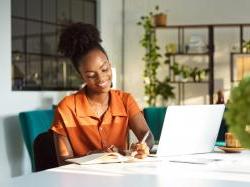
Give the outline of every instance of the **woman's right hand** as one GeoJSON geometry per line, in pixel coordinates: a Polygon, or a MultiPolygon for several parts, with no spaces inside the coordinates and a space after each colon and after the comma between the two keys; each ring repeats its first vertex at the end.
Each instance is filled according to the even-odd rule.
{"type": "Polygon", "coordinates": [[[130,147],[131,153],[132,151],[131,156],[134,156],[135,158],[142,159],[146,158],[149,154],[149,148],[146,143],[135,143],[137,144],[132,143],[130,147]]]}

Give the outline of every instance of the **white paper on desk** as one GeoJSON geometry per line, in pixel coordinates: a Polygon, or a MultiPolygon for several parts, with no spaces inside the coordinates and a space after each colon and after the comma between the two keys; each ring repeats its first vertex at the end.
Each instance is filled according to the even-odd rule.
{"type": "Polygon", "coordinates": [[[65,160],[68,162],[74,163],[82,165],[87,164],[98,164],[111,163],[124,162],[128,160],[128,158],[118,153],[114,152],[110,153],[98,153],[85,156],[77,158],[69,159],[65,160]]]}
{"type": "Polygon", "coordinates": [[[101,164],[114,163],[118,163],[122,162],[126,163],[143,162],[153,162],[160,161],[162,160],[156,157],[152,158],[153,157],[148,157],[143,159],[139,159],[129,156],[124,156],[118,153],[114,152],[110,153],[98,153],[89,155],[82,157],[70,159],[65,160],[68,162],[74,163],[82,165],[93,164],[101,164]]]}

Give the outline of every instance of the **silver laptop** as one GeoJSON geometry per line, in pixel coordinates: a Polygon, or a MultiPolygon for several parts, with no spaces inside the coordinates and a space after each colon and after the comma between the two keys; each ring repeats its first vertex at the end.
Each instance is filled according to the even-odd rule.
{"type": "Polygon", "coordinates": [[[165,115],[164,122],[157,151],[157,156],[168,156],[190,154],[203,153],[212,152],[217,138],[225,107],[225,105],[180,105],[178,106],[170,106],[168,107],[165,115]]]}

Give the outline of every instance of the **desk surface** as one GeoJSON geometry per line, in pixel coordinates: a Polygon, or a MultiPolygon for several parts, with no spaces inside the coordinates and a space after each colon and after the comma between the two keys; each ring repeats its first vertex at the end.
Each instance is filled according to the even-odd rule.
{"type": "Polygon", "coordinates": [[[184,186],[200,187],[201,186],[210,186],[240,187],[250,186],[250,151],[244,151],[239,154],[211,153],[207,154],[185,155],[187,156],[156,158],[154,161],[131,163],[97,164],[98,165],[77,165],[73,164],[44,171],[16,178],[11,181],[8,186],[12,187],[16,186],[21,187],[25,187],[64,186],[62,187],[72,186],[76,187],[89,186],[97,187],[104,186],[114,186],[127,187],[140,186],[147,187],[184,186]]]}

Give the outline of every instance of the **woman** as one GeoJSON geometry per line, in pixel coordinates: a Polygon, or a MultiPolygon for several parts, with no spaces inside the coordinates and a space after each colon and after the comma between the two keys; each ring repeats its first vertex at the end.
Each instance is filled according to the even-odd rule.
{"type": "Polygon", "coordinates": [[[59,160],[62,165],[65,159],[69,158],[82,156],[96,152],[114,151],[116,149],[121,152],[128,148],[127,142],[128,138],[128,130],[131,129],[139,140],[139,143],[133,145],[132,151],[136,151],[136,158],[145,158],[149,153],[149,147],[151,148],[153,144],[153,136],[151,132],[144,143],[140,142],[148,131],[150,131],[144,118],[138,106],[133,98],[130,94],[117,90],[111,90],[112,78],[111,64],[105,51],[100,44],[101,41],[99,31],[93,26],[89,24],[75,23],[64,29],[60,37],[59,50],[64,56],[70,58],[74,66],[81,76],[85,84],[84,88],[73,94],[64,98],[58,105],[55,114],[55,118],[51,128],[56,133],[56,142],[59,160]]]}

